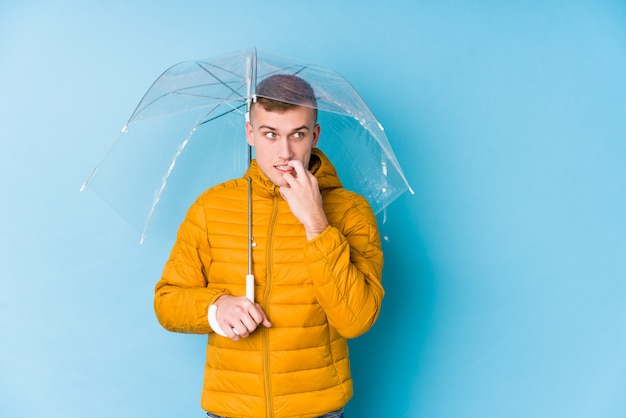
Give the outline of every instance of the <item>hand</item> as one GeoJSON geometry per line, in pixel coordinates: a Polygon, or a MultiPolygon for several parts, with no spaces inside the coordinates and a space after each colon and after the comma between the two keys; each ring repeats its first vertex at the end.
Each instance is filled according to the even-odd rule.
{"type": "Polygon", "coordinates": [[[237,297],[229,295],[222,295],[214,302],[217,308],[216,317],[220,327],[232,341],[237,341],[241,338],[247,338],[260,324],[268,328],[272,326],[266,315],[258,303],[252,303],[246,296],[237,297]]]}
{"type": "Polygon", "coordinates": [[[285,173],[283,176],[288,185],[280,187],[281,196],[287,201],[292,212],[305,228],[307,239],[311,239],[318,235],[325,230],[328,225],[328,221],[323,209],[322,199],[317,180],[314,175],[305,169],[301,161],[297,160],[292,160],[287,163],[295,170],[295,176],[290,173],[285,173]]]}

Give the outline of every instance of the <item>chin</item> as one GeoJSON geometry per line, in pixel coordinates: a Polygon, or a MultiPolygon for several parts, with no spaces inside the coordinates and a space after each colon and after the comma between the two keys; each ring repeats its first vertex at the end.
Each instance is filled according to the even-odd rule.
{"type": "Polygon", "coordinates": [[[278,187],[282,187],[288,184],[281,178],[277,178],[275,179],[270,179],[270,180],[274,185],[278,187]]]}

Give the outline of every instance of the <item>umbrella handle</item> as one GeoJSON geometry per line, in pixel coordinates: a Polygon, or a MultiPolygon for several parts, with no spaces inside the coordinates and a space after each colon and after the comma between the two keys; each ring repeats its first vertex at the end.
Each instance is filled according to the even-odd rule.
{"type": "MultiPolygon", "coordinates": [[[[208,320],[211,327],[216,334],[226,337],[227,335],[222,329],[218,323],[216,318],[217,306],[213,304],[209,306],[208,316],[208,320]]],[[[236,331],[233,327],[233,330],[236,334],[236,331]]]]}
{"type": "Polygon", "coordinates": [[[246,276],[246,296],[253,304],[254,302],[254,275],[250,274],[249,274],[247,275],[246,276]]]}

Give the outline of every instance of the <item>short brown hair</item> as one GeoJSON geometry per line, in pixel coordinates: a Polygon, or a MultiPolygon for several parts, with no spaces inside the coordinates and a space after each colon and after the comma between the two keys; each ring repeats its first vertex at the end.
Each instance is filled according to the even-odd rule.
{"type": "Polygon", "coordinates": [[[279,112],[280,113],[293,108],[303,106],[315,109],[315,119],[317,119],[317,102],[313,88],[304,80],[298,76],[287,74],[276,74],[265,79],[257,85],[255,103],[260,105],[267,111],[279,112]]]}

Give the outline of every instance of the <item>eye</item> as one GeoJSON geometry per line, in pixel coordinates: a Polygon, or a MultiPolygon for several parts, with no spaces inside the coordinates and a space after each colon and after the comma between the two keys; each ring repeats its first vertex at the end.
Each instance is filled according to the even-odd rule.
{"type": "Polygon", "coordinates": [[[263,134],[266,138],[271,139],[275,139],[277,135],[276,134],[276,133],[272,131],[268,131],[263,134]]]}
{"type": "Polygon", "coordinates": [[[305,137],[305,133],[303,132],[296,132],[293,134],[294,138],[299,139],[301,139],[305,137]]]}

